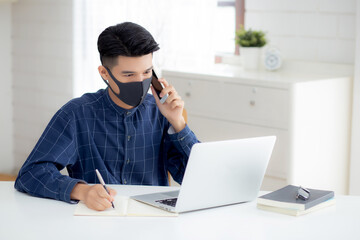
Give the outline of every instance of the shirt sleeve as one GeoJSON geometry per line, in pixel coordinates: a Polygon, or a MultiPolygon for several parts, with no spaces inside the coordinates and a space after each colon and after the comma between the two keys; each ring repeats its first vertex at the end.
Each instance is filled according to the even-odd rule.
{"type": "Polygon", "coordinates": [[[184,129],[177,133],[173,130],[171,125],[168,131],[168,138],[169,144],[167,154],[167,168],[170,173],[175,181],[181,184],[185,171],[188,160],[192,146],[199,141],[195,135],[187,125],[186,125],[184,129]]]}
{"type": "Polygon", "coordinates": [[[18,191],[25,192],[34,196],[40,197],[51,198],[71,203],[75,202],[70,199],[70,193],[76,184],[83,181],[71,178],[60,173],[60,170],[69,165],[73,164],[76,160],[77,156],[75,135],[74,134],[74,121],[71,120],[66,113],[60,110],[53,117],[35,146],[33,150],[20,170],[17,178],[15,182],[15,187],[18,191]]]}

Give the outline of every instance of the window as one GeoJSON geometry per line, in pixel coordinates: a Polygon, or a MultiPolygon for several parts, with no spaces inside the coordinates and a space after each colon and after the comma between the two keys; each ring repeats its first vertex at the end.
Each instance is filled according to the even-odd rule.
{"type": "Polygon", "coordinates": [[[225,54],[239,54],[239,48],[235,44],[235,31],[241,26],[239,25],[244,25],[244,14],[245,10],[244,8],[245,4],[245,0],[218,0],[217,3],[215,30],[216,34],[215,41],[215,50],[218,55],[225,54]]]}
{"type": "Polygon", "coordinates": [[[86,92],[92,92],[102,88],[106,87],[99,75],[97,68],[100,64],[99,57],[97,50],[97,39],[99,34],[108,26],[127,21],[131,21],[139,24],[149,30],[160,45],[160,51],[155,52],[153,62],[157,72],[160,76],[162,68],[179,68],[189,66],[202,66],[213,63],[214,53],[214,27],[216,7],[216,0],[139,0],[94,0],[90,1],[84,0],[74,0],[74,64],[74,96],[79,96],[86,92]]]}

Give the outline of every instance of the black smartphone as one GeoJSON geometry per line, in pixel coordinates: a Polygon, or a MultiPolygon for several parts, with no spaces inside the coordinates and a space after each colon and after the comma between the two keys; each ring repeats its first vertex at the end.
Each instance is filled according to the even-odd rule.
{"type": "Polygon", "coordinates": [[[160,104],[161,103],[163,104],[166,100],[168,98],[168,94],[167,94],[161,98],[160,95],[161,92],[164,87],[164,86],[160,81],[159,83],[158,78],[154,70],[152,70],[152,81],[151,83],[155,90],[160,100],[160,104]]]}

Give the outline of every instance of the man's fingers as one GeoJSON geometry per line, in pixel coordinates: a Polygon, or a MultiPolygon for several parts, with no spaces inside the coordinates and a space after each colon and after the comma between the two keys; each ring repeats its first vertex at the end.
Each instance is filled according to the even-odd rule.
{"type": "Polygon", "coordinates": [[[167,81],[164,79],[162,78],[158,80],[162,83],[163,83],[164,88],[162,90],[160,94],[160,97],[162,97],[166,95],[166,94],[170,94],[169,95],[173,92],[175,92],[175,88],[171,85],[169,85],[167,81]]]}
{"type": "Polygon", "coordinates": [[[100,211],[102,211],[108,208],[112,207],[111,202],[110,203],[107,199],[101,198],[102,199],[97,198],[93,203],[93,209],[100,211]]]}
{"type": "MultiPolygon", "coordinates": [[[[177,107],[182,107],[184,106],[184,102],[178,94],[172,85],[170,85],[163,89],[163,90],[161,95],[165,95],[167,92],[169,95],[165,102],[169,104],[172,109],[176,108],[177,107]],[[165,94],[162,93],[166,92],[165,93],[165,94]]],[[[155,99],[157,103],[159,103],[159,99],[156,93],[154,88],[151,85],[151,89],[155,99]]]]}
{"type": "Polygon", "coordinates": [[[92,198],[87,200],[85,203],[90,209],[95,209],[93,210],[101,211],[111,207],[111,202],[104,198],[102,198],[98,196],[92,198]]]}
{"type": "Polygon", "coordinates": [[[99,189],[97,193],[99,194],[97,195],[101,198],[104,198],[111,202],[113,199],[113,197],[109,194],[107,192],[103,186],[102,185],[102,189],[99,189]]]}
{"type": "Polygon", "coordinates": [[[175,94],[173,93],[177,93],[175,89],[172,85],[170,85],[166,87],[161,91],[160,97],[162,97],[166,95],[167,93],[169,96],[175,94]]]}
{"type": "Polygon", "coordinates": [[[160,82],[164,85],[165,89],[168,85],[169,87],[169,85],[165,78],[160,78],[158,79],[159,81],[160,82]]]}
{"type": "MultiPolygon", "coordinates": [[[[160,96],[161,97],[166,96],[164,95],[168,94],[168,99],[167,97],[166,102],[170,104],[173,101],[181,98],[176,91],[174,87],[174,86],[168,84],[168,83],[164,78],[160,78],[159,81],[163,84],[165,88],[161,91],[160,96]]],[[[151,90],[155,98],[156,102],[160,100],[159,99],[157,95],[153,86],[151,86],[151,90]]]]}
{"type": "Polygon", "coordinates": [[[112,197],[115,197],[117,194],[116,190],[112,189],[113,188],[108,188],[109,192],[112,197]]]}
{"type": "Polygon", "coordinates": [[[184,106],[184,102],[180,99],[178,99],[171,102],[171,108],[174,109],[178,107],[183,107],[184,106]]]}
{"type": "Polygon", "coordinates": [[[114,196],[116,195],[116,191],[113,189],[109,188],[109,193],[111,194],[108,194],[104,187],[100,184],[96,184],[96,185],[91,186],[89,190],[87,191],[86,196],[84,201],[87,206],[92,209],[99,211],[105,210],[106,209],[112,207],[111,201],[112,203],[114,200],[114,196]]]}
{"type": "Polygon", "coordinates": [[[166,100],[167,103],[171,103],[173,101],[177,99],[180,99],[180,96],[176,93],[178,92],[171,92],[171,94],[169,94],[168,98],[166,100]]]}

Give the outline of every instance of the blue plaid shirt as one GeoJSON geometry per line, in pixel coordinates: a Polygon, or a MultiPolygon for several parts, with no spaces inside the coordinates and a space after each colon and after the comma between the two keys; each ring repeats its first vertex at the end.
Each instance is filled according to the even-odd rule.
{"type": "Polygon", "coordinates": [[[99,183],[94,169],[98,169],[107,184],[158,185],[164,186],[168,185],[168,170],[176,182],[181,183],[192,146],[198,141],[195,135],[187,126],[179,133],[175,133],[167,120],[160,112],[152,95],[148,94],[144,102],[136,108],[128,110],[119,107],[111,100],[107,90],[102,89],[95,93],[89,93],[70,101],[59,110],[53,117],[20,171],[15,183],[15,189],[36,196],[56,199],[71,203],[70,194],[77,182],[99,183]],[[70,176],[63,175],[58,171],[66,167],[70,176]]]}

